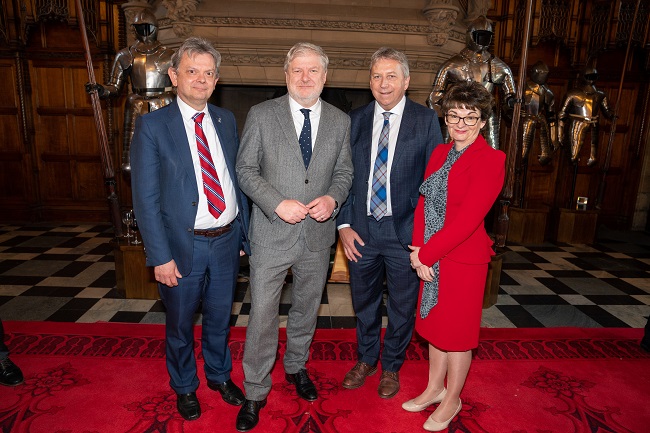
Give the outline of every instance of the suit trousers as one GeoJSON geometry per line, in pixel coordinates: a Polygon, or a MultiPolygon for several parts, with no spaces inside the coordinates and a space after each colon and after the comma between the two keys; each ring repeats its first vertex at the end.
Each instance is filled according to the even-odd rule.
{"type": "Polygon", "coordinates": [[[362,256],[357,262],[349,261],[349,269],[353,307],[357,318],[358,360],[375,366],[380,358],[380,338],[382,323],[382,305],[385,277],[388,292],[387,305],[388,323],[384,339],[384,347],[381,356],[381,364],[384,371],[399,371],[404,361],[405,353],[413,333],[415,308],[418,300],[419,280],[416,273],[410,266],[410,252],[404,249],[397,237],[392,217],[385,217],[378,221],[368,216],[368,239],[363,239],[365,246],[356,245],[362,256]]]}
{"type": "Polygon", "coordinates": [[[238,219],[234,219],[232,230],[222,235],[212,238],[194,235],[192,269],[188,275],[178,279],[178,286],[172,288],[159,283],[159,291],[166,310],[166,363],[170,378],[170,384],[176,393],[183,394],[194,392],[199,384],[194,353],[193,315],[202,302],[202,324],[201,349],[205,363],[204,368],[206,377],[210,382],[223,383],[229,379],[232,368],[231,355],[228,345],[231,312],[239,266],[239,250],[241,242],[241,226],[238,219]]]}
{"type": "Polygon", "coordinates": [[[283,284],[289,268],[292,270],[293,282],[291,290],[291,301],[286,328],[287,336],[286,349],[283,362],[286,373],[293,374],[304,368],[308,358],[329,266],[330,248],[311,252],[306,245],[304,227],[296,244],[286,251],[272,249],[251,242],[250,273],[251,306],[243,358],[244,384],[247,399],[258,401],[263,400],[270,392],[272,383],[270,374],[275,362],[278,345],[279,323],[279,307],[283,284]]]}
{"type": "Polygon", "coordinates": [[[9,350],[7,346],[5,345],[4,340],[4,330],[1,319],[0,320],[0,360],[2,360],[8,357],[9,355],[9,350]]]}

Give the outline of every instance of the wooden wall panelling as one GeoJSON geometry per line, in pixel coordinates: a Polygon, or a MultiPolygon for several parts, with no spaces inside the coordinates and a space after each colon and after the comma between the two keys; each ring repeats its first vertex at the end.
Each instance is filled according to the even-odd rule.
{"type": "Polygon", "coordinates": [[[36,136],[35,140],[41,178],[40,186],[43,205],[43,217],[47,219],[74,220],[83,220],[88,217],[95,218],[100,215],[107,220],[107,211],[103,176],[92,110],[83,86],[87,79],[84,65],[77,61],[71,60],[66,62],[33,61],[31,69],[35,88],[34,97],[36,136]]]}
{"type": "Polygon", "coordinates": [[[0,200],[3,204],[3,213],[6,218],[19,219],[28,217],[26,211],[28,201],[28,197],[32,183],[30,177],[30,164],[22,130],[20,107],[20,99],[17,86],[18,81],[18,74],[15,59],[0,59],[0,135],[1,139],[0,144],[0,200]]]}

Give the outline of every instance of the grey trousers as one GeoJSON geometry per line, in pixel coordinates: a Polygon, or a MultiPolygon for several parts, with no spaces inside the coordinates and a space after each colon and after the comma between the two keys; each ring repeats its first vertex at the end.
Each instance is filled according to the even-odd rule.
{"type": "Polygon", "coordinates": [[[287,329],[287,344],[283,362],[285,373],[293,374],[304,368],[309,356],[309,351],[316,325],[317,318],[329,264],[330,248],[313,252],[307,248],[302,234],[297,243],[287,251],[280,251],[251,243],[250,271],[251,309],[247,328],[243,359],[244,385],[247,400],[262,401],[270,392],[272,383],[270,374],[275,362],[278,345],[279,323],[279,309],[282,287],[289,268],[292,270],[293,282],[291,290],[291,307],[288,314],[287,329]]]}

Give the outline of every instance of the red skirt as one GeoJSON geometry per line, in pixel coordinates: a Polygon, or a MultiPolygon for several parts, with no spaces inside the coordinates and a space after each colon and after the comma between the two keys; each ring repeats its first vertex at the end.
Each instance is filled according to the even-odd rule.
{"type": "Polygon", "coordinates": [[[425,319],[420,317],[420,307],[424,282],[421,282],[416,317],[415,329],[424,338],[436,348],[446,351],[465,351],[477,348],[482,311],[483,298],[488,268],[488,264],[468,264],[460,263],[444,258],[440,263],[438,303],[434,306],[425,319]]]}

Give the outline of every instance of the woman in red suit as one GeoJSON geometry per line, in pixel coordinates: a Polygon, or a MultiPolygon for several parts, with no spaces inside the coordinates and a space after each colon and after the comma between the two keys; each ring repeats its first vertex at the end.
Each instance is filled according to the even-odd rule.
{"type": "Polygon", "coordinates": [[[411,264],[422,281],[416,315],[416,331],[429,342],[429,372],[428,385],[422,394],[404,403],[403,408],[408,411],[418,412],[435,403],[441,403],[424,424],[424,429],[430,431],[444,430],[463,407],[460,397],[471,363],[471,350],[478,346],[483,294],[489,262],[494,253],[491,247],[493,243],[486,233],[483,221],[502,188],[505,172],[505,154],[490,147],[480,133],[494,105],[493,96],[477,82],[463,82],[452,87],[443,98],[442,107],[452,143],[437,146],[431,156],[420,191],[421,195],[415,213],[411,264]]]}

